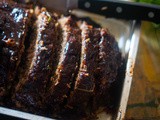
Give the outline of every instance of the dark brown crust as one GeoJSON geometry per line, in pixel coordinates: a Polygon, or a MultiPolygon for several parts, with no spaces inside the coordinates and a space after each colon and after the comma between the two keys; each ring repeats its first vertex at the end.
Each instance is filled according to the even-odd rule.
{"type": "Polygon", "coordinates": [[[57,31],[58,25],[56,22],[56,18],[46,11],[43,11],[38,17],[37,21],[36,22],[36,37],[28,51],[29,51],[28,57],[28,61],[31,61],[28,68],[24,68],[27,70],[26,71],[21,78],[19,84],[17,85],[15,97],[16,101],[16,104],[18,108],[27,109],[30,111],[29,107],[30,108],[35,108],[35,110],[43,107],[42,103],[44,98],[45,93],[47,88],[46,89],[47,84],[49,81],[50,76],[53,69],[52,68],[54,59],[57,46],[57,31]],[[34,49],[33,47],[34,44],[34,49]]]}
{"type": "Polygon", "coordinates": [[[0,57],[1,55],[0,64],[0,80],[1,78],[0,85],[0,101],[2,101],[3,96],[6,95],[6,89],[8,92],[10,88],[15,77],[15,76],[17,69],[18,66],[21,60],[21,57],[23,53],[24,49],[24,43],[26,35],[28,28],[30,22],[31,14],[30,10],[28,9],[23,8],[21,5],[17,5],[17,4],[8,0],[0,0],[0,42],[2,42],[6,44],[2,46],[0,46],[0,57]]]}
{"type": "Polygon", "coordinates": [[[99,49],[98,45],[100,38],[100,33],[99,29],[93,29],[93,27],[88,25],[85,23],[84,22],[81,26],[82,32],[82,42],[81,59],[80,66],[78,76],[76,79],[75,87],[74,90],[71,95],[68,104],[69,107],[77,108],[76,107],[80,110],[81,109],[85,111],[86,108],[91,96],[92,96],[94,91],[95,85],[95,81],[94,74],[98,64],[98,55],[99,49]]]}
{"type": "Polygon", "coordinates": [[[60,105],[63,103],[64,99],[68,97],[69,96],[67,96],[71,87],[71,85],[76,74],[78,69],[78,65],[80,57],[81,45],[81,31],[78,29],[77,28],[75,23],[70,16],[59,20],[60,22],[63,33],[62,52],[61,50],[59,62],[54,76],[51,80],[53,82],[51,88],[48,93],[50,94],[47,97],[47,101],[50,107],[54,108],[54,111],[57,111],[57,108],[60,108],[60,105]]]}

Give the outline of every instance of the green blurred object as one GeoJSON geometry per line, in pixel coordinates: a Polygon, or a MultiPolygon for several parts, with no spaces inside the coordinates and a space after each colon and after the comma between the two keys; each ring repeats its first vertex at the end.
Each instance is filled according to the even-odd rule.
{"type": "Polygon", "coordinates": [[[136,2],[142,2],[154,4],[160,5],[160,0],[136,0],[136,2]]]}
{"type": "MultiPolygon", "coordinates": [[[[160,25],[155,24],[153,23],[147,22],[143,22],[142,25],[142,34],[144,35],[142,35],[146,43],[148,43],[148,46],[150,46],[150,50],[151,49],[155,52],[159,51],[160,51],[160,30],[160,25]]],[[[159,56],[160,54],[160,52],[159,52],[159,56]]]]}
{"type": "Polygon", "coordinates": [[[153,26],[156,28],[154,29],[160,29],[160,24],[154,24],[153,22],[153,26]]]}
{"type": "MultiPolygon", "coordinates": [[[[136,0],[134,1],[139,2],[150,3],[153,4],[160,5],[160,0],[136,0]]],[[[160,29],[160,24],[153,24],[153,25],[156,29],[160,29]]]]}

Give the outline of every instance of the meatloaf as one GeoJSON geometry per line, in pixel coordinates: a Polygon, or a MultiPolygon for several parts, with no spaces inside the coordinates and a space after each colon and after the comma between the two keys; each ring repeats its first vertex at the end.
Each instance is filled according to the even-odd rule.
{"type": "Polygon", "coordinates": [[[95,109],[99,106],[104,106],[111,102],[110,100],[111,100],[112,95],[110,92],[110,88],[112,84],[112,83],[116,82],[118,72],[117,72],[119,67],[121,66],[121,55],[116,41],[115,40],[114,36],[106,29],[102,29],[100,30],[101,38],[99,42],[99,47],[98,67],[96,68],[95,79],[97,79],[95,85],[94,94],[93,101],[94,99],[93,105],[95,108],[93,109],[95,109]]]}
{"type": "Polygon", "coordinates": [[[0,0],[0,57],[1,55],[0,64],[0,103],[4,103],[6,95],[8,95],[10,100],[12,102],[10,107],[24,111],[48,116],[54,116],[69,115],[64,113],[68,113],[72,116],[77,115],[84,117],[92,115],[100,107],[107,107],[107,104],[114,99],[113,95],[110,91],[113,84],[117,79],[118,69],[120,68],[122,60],[118,45],[113,35],[106,29],[92,25],[83,20],[79,21],[79,19],[74,16],[63,16],[50,12],[45,8],[38,7],[34,10],[30,10],[28,6],[17,3],[10,0],[0,0]],[[18,81],[13,84],[13,80],[18,81]],[[10,89],[11,85],[13,89],[10,89]],[[30,28],[28,32],[28,27],[30,28]]]}
{"type": "Polygon", "coordinates": [[[65,99],[67,99],[69,92],[71,88],[71,85],[77,73],[80,56],[81,46],[81,32],[78,28],[75,21],[70,17],[64,17],[58,20],[61,26],[63,34],[62,37],[62,44],[61,42],[62,49],[60,55],[59,61],[55,74],[53,72],[53,77],[51,77],[52,84],[50,89],[48,92],[47,99],[48,105],[52,108],[54,108],[54,111],[58,111],[58,110],[63,104],[65,99]]]}
{"type": "Polygon", "coordinates": [[[31,10],[25,8],[21,5],[11,1],[7,0],[0,0],[0,57],[1,55],[0,64],[0,100],[2,103],[4,96],[5,96],[9,90],[15,77],[16,72],[18,67],[21,60],[21,57],[23,53],[24,49],[24,43],[28,29],[32,13],[31,10]]]}
{"type": "Polygon", "coordinates": [[[54,15],[52,15],[44,9],[38,16],[37,20],[34,27],[35,27],[35,32],[33,32],[32,36],[34,36],[29,49],[28,48],[28,53],[26,59],[26,63],[24,63],[28,66],[23,67],[26,69],[24,69],[19,77],[19,82],[17,86],[16,87],[15,97],[16,105],[18,108],[25,109],[31,111],[35,111],[40,109],[44,106],[42,104],[46,89],[48,89],[46,87],[49,81],[50,76],[53,69],[52,67],[55,63],[54,64],[54,59],[57,46],[57,41],[58,35],[57,37],[58,24],[54,15]],[[33,108],[37,110],[35,110],[31,109],[33,108]]]}
{"type": "Polygon", "coordinates": [[[73,109],[77,109],[79,111],[85,111],[86,108],[91,101],[90,100],[91,97],[94,93],[95,85],[95,81],[94,74],[98,64],[99,43],[100,39],[100,30],[98,29],[93,28],[93,26],[89,25],[85,22],[83,22],[81,26],[80,24],[80,27],[82,31],[81,35],[82,37],[82,41],[81,58],[80,65],[77,77],[75,83],[73,91],[71,93],[70,97],[68,101],[68,105],[67,106],[73,109]]]}

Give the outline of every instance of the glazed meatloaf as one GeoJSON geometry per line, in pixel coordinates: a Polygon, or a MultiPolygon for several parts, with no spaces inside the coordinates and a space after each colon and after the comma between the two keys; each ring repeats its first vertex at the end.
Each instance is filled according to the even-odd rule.
{"type": "Polygon", "coordinates": [[[57,14],[48,11],[44,8],[36,7],[36,10],[31,10],[29,6],[20,4],[9,0],[0,0],[0,75],[0,104],[7,105],[4,101],[7,97],[11,103],[11,107],[20,110],[37,114],[61,118],[63,113],[70,113],[72,117],[74,114],[83,117],[89,116],[96,112],[101,107],[107,107],[108,103],[114,99],[113,95],[110,91],[113,83],[117,81],[117,74],[122,62],[121,55],[118,45],[114,37],[107,29],[101,28],[97,28],[83,20],[70,16],[57,15],[57,14]]]}
{"type": "Polygon", "coordinates": [[[98,66],[98,61],[99,45],[100,37],[101,39],[100,33],[100,29],[96,29],[92,27],[94,26],[89,25],[88,26],[86,22],[84,22],[80,25],[80,29],[82,30],[81,34],[82,38],[81,57],[80,65],[78,73],[73,90],[70,95],[67,106],[68,107],[76,109],[79,111],[85,111],[85,110],[87,106],[90,102],[91,96],[95,95],[94,94],[95,84],[95,80],[96,82],[94,75],[98,66]],[[80,96],[82,97],[79,97],[80,96]]]}
{"type": "Polygon", "coordinates": [[[68,95],[72,84],[76,75],[78,69],[78,65],[80,57],[81,47],[81,32],[77,25],[76,26],[76,22],[70,17],[64,17],[58,20],[61,26],[62,30],[62,44],[61,42],[62,49],[60,55],[59,62],[56,70],[53,74],[51,78],[52,85],[47,94],[48,94],[46,97],[48,104],[51,108],[54,108],[54,111],[58,111],[63,104],[64,100],[68,98],[68,95]]]}
{"type": "Polygon", "coordinates": [[[25,8],[21,5],[8,0],[0,0],[0,99],[2,103],[4,96],[5,96],[9,93],[7,93],[9,90],[15,77],[16,72],[17,68],[18,67],[21,60],[21,57],[23,53],[24,49],[24,43],[30,22],[31,16],[32,15],[31,10],[25,8]]]}
{"type": "Polygon", "coordinates": [[[53,62],[55,57],[56,48],[58,47],[57,45],[57,41],[58,35],[57,37],[58,24],[55,17],[45,10],[43,10],[38,16],[37,20],[34,27],[35,27],[35,32],[34,30],[33,35],[34,37],[35,34],[35,38],[33,37],[30,48],[28,49],[28,53],[26,59],[26,67],[22,73],[21,73],[19,78],[20,80],[16,88],[16,92],[15,96],[16,102],[16,106],[22,109],[27,109],[31,111],[32,110],[31,108],[33,107],[38,110],[42,108],[43,107],[42,103],[44,96],[46,92],[46,87],[49,80],[49,78],[53,69],[52,69],[55,63],[53,62]]]}

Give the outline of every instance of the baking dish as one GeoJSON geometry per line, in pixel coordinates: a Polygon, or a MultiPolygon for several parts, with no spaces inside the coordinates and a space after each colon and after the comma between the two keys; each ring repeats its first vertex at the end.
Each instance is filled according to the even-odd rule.
{"type": "MultiPolygon", "coordinates": [[[[121,120],[124,118],[127,104],[129,94],[132,81],[133,72],[134,64],[136,60],[136,57],[138,48],[140,32],[140,22],[136,21],[127,21],[114,19],[110,18],[106,18],[98,15],[93,14],[78,10],[76,10],[72,11],[72,13],[79,17],[88,17],[90,18],[100,25],[105,28],[108,28],[110,31],[115,37],[118,43],[120,49],[125,60],[125,77],[123,82],[122,89],[120,92],[121,96],[119,101],[119,105],[116,107],[119,108],[116,114],[106,114],[105,112],[101,112],[98,114],[99,120],[108,120],[112,119],[121,120]]],[[[18,118],[25,119],[40,120],[44,119],[49,120],[52,118],[48,118],[19,111],[3,107],[0,107],[0,114],[2,115],[12,116],[18,118]]]]}

